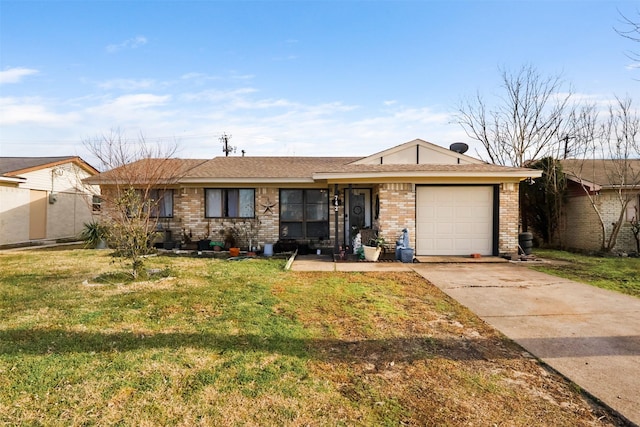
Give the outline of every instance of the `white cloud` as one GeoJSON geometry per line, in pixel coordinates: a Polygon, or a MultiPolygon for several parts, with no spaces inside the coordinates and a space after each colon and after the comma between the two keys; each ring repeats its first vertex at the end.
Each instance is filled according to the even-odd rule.
{"type": "Polygon", "coordinates": [[[188,72],[190,73],[186,73],[181,76],[180,75],[180,79],[187,80],[197,79],[198,80],[207,78],[207,75],[203,73],[195,72],[188,72]]]}
{"type": "Polygon", "coordinates": [[[51,110],[42,99],[36,98],[15,98],[5,97],[0,99],[0,124],[6,126],[26,124],[61,127],[72,126],[78,121],[79,115],[73,112],[69,113],[59,113],[51,110]]]}
{"type": "Polygon", "coordinates": [[[252,88],[247,87],[243,88],[228,90],[215,90],[215,89],[192,93],[185,93],[181,95],[182,100],[189,102],[221,103],[228,103],[236,99],[240,99],[245,95],[257,92],[257,90],[252,88]]]}
{"type": "Polygon", "coordinates": [[[126,123],[137,122],[141,124],[150,123],[163,115],[163,114],[155,108],[165,106],[171,99],[171,95],[158,95],[141,93],[143,94],[137,94],[125,95],[110,99],[100,104],[86,108],[85,112],[98,123],[103,122],[107,122],[111,123],[108,127],[116,126],[121,121],[126,123]]]}
{"type": "MultiPolygon", "coordinates": [[[[11,120],[12,126],[6,128],[2,140],[19,139],[24,135],[39,133],[61,140],[80,142],[82,137],[101,133],[113,128],[120,128],[133,135],[143,134],[148,141],[175,139],[181,143],[180,157],[206,158],[221,154],[218,138],[224,131],[233,135],[233,145],[245,150],[248,155],[287,155],[364,156],[416,138],[421,138],[445,146],[456,141],[467,141],[462,130],[456,125],[451,125],[449,114],[424,106],[406,106],[397,101],[377,109],[369,109],[359,105],[350,105],[338,100],[318,103],[306,103],[298,99],[260,97],[257,89],[250,87],[183,93],[178,92],[160,95],[147,92],[130,94],[78,97],[47,104],[35,100],[5,103],[1,108],[14,111],[5,120],[11,120]],[[39,120],[33,127],[27,120],[39,120]],[[55,111],[73,111],[70,113],[60,113],[55,111]]],[[[148,81],[116,79],[102,84],[106,88],[144,86],[148,81]]],[[[29,148],[12,144],[13,155],[19,155],[18,151],[29,148]]],[[[46,154],[55,155],[55,145],[51,145],[46,154]]],[[[183,76],[187,80],[201,76],[190,74],[183,76]]]]}
{"type": "Polygon", "coordinates": [[[162,95],[164,96],[149,94],[141,93],[143,94],[124,95],[117,98],[110,104],[114,106],[128,109],[135,108],[146,108],[163,105],[167,103],[171,99],[171,95],[162,95]]]}
{"type": "Polygon", "coordinates": [[[0,84],[18,83],[25,77],[31,75],[36,74],[40,71],[34,69],[19,67],[15,68],[10,68],[6,70],[0,72],[0,84]]]}
{"type": "Polygon", "coordinates": [[[110,44],[106,46],[107,53],[115,53],[121,50],[128,49],[135,49],[146,44],[147,44],[147,38],[143,36],[137,36],[126,40],[118,44],[110,44]]]}
{"type": "Polygon", "coordinates": [[[153,87],[156,83],[156,81],[152,79],[113,79],[97,84],[101,89],[110,90],[114,89],[127,90],[134,90],[147,89],[153,87]]]}
{"type": "MultiPolygon", "coordinates": [[[[92,134],[114,128],[134,128],[146,133],[145,129],[155,133],[166,128],[172,122],[171,118],[177,113],[169,111],[166,107],[171,100],[171,95],[156,95],[143,93],[119,96],[114,98],[102,97],[97,104],[95,99],[89,100],[83,105],[77,106],[79,113],[83,116],[82,129],[83,134],[92,134]]],[[[80,127],[75,127],[74,131],[78,131],[80,127]]]]}

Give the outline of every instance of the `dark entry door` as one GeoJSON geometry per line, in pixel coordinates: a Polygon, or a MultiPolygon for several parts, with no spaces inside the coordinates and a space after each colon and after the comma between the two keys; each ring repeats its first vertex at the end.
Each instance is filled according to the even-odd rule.
{"type": "Polygon", "coordinates": [[[365,194],[351,194],[350,203],[350,219],[349,223],[351,227],[356,227],[360,229],[365,227],[365,194]]]}

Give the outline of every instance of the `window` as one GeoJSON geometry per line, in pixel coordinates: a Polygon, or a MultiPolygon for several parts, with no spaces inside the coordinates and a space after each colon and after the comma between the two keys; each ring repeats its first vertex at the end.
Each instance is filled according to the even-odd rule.
{"type": "Polygon", "coordinates": [[[205,217],[210,218],[253,218],[255,211],[255,189],[205,189],[205,217]]]}
{"type": "Polygon", "coordinates": [[[160,190],[154,189],[149,191],[149,194],[151,210],[150,216],[155,217],[164,218],[173,217],[173,190],[160,190]]]}
{"type": "Polygon", "coordinates": [[[329,195],[327,190],[309,189],[284,189],[280,191],[280,237],[291,239],[316,239],[329,237],[329,195]]]}
{"type": "Polygon", "coordinates": [[[101,210],[101,206],[102,200],[100,196],[94,195],[92,197],[92,211],[95,212],[100,212],[101,210]]]}
{"type": "Polygon", "coordinates": [[[627,206],[626,215],[626,220],[630,222],[640,219],[639,217],[640,213],[640,193],[630,201],[627,206]]]}

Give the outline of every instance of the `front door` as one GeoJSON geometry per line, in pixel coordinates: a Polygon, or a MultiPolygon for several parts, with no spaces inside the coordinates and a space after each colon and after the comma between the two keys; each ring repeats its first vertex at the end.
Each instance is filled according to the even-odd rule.
{"type": "Polygon", "coordinates": [[[365,194],[352,194],[350,202],[350,224],[352,227],[356,227],[360,229],[365,227],[365,194]]]}

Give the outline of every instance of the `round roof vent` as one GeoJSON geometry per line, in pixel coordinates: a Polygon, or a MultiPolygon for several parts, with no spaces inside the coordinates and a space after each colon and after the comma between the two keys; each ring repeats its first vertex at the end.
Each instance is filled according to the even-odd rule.
{"type": "Polygon", "coordinates": [[[467,151],[468,151],[469,147],[466,143],[460,142],[455,142],[450,145],[450,150],[458,153],[463,154],[467,151]]]}

